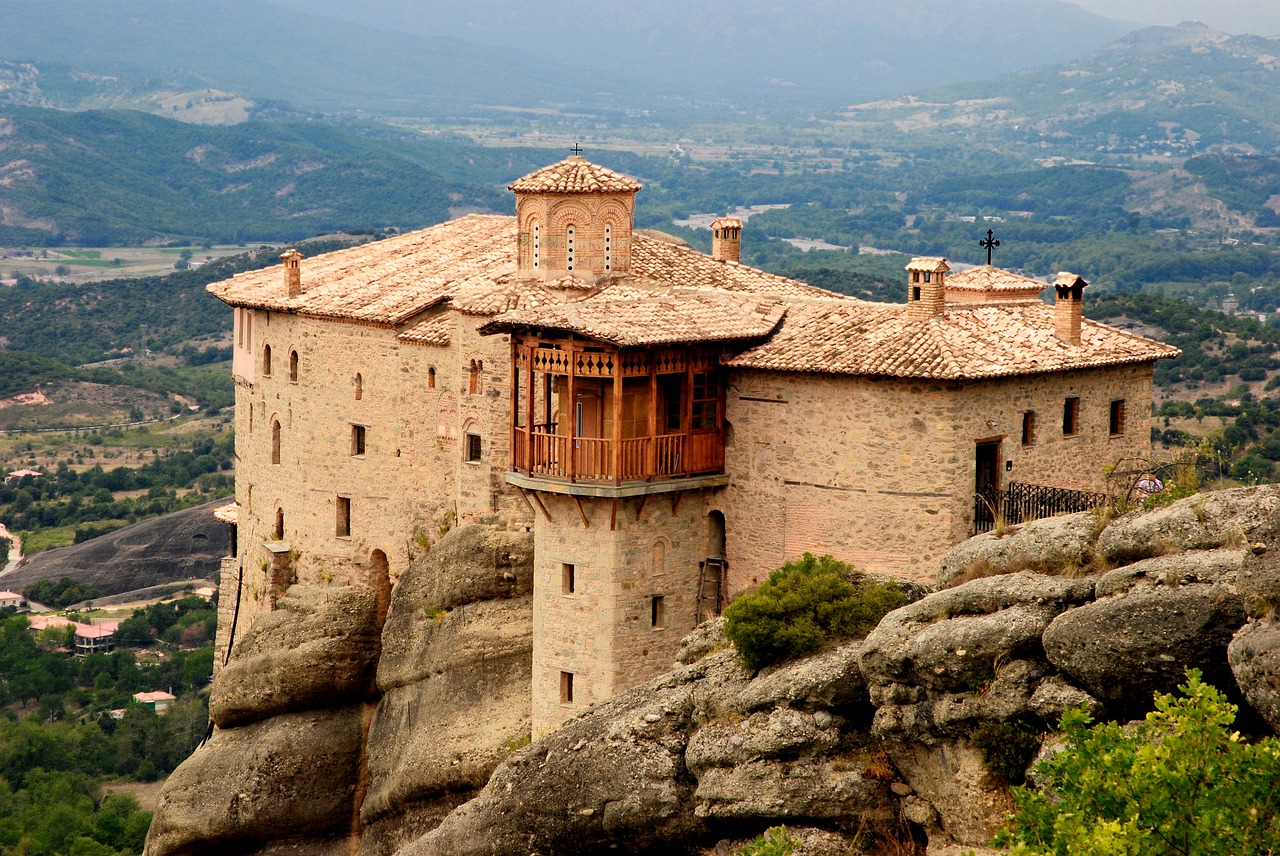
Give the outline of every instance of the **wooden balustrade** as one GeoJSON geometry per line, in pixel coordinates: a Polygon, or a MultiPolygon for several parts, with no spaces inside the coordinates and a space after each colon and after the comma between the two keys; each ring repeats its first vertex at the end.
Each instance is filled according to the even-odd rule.
{"type": "Polygon", "coordinates": [[[723,436],[718,432],[681,433],[650,437],[629,438],[616,441],[611,438],[574,438],[542,431],[536,425],[534,431],[520,426],[514,430],[513,469],[526,474],[573,481],[614,483],[679,477],[722,472],[724,465],[723,436]],[[614,451],[615,441],[619,446],[616,473],[614,451]]]}

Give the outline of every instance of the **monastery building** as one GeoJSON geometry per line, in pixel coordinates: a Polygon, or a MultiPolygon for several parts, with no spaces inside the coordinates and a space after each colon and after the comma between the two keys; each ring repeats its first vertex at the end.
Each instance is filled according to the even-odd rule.
{"type": "Polygon", "coordinates": [[[740,264],[741,221],[717,219],[710,257],[666,235],[632,230],[637,182],[576,156],[514,181],[516,217],[475,215],[383,241],[307,259],[290,250],[279,267],[241,274],[208,289],[234,308],[237,455],[236,554],[224,563],[218,636],[220,653],[294,582],[371,585],[385,608],[397,577],[424,546],[455,524],[480,521],[533,530],[535,541],[533,704],[535,737],[582,709],[668,669],[683,635],[785,562],[808,552],[833,555],[864,570],[930,581],[945,550],[990,524],[990,512],[1011,482],[1043,492],[1100,491],[1107,466],[1149,454],[1152,365],[1177,349],[1082,318],[1083,278],[1060,273],[1051,306],[1038,297],[1047,284],[986,266],[954,274],[945,258],[913,258],[904,275],[905,304],[866,303],[740,264]]]}

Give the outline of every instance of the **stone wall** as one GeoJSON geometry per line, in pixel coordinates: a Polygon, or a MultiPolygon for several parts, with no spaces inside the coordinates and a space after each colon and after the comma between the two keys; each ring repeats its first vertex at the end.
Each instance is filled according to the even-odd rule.
{"type": "Polygon", "coordinates": [[[828,553],[866,570],[931,582],[942,554],[971,533],[976,468],[975,442],[999,440],[999,478],[1078,489],[1103,490],[1105,466],[1149,453],[1150,365],[1137,365],[978,382],[956,383],[739,371],[729,378],[726,470],[734,478],[717,506],[726,516],[730,595],[761,582],[772,569],[807,552],[828,553]],[[1063,400],[1069,396],[1080,398],[1078,433],[1062,435],[1063,400]],[[1125,432],[1112,436],[1108,431],[1111,400],[1125,399],[1125,432]],[[1021,445],[1023,411],[1036,412],[1035,442],[1021,445]]]}
{"type": "Polygon", "coordinates": [[[541,493],[551,519],[539,515],[535,523],[533,727],[535,737],[551,732],[569,717],[665,671],[678,653],[680,640],[698,624],[698,591],[702,561],[706,558],[708,496],[700,490],[618,499],[615,509],[613,499],[580,498],[588,523],[586,527],[572,497],[541,493]],[[573,674],[573,702],[562,699],[561,672],[573,674]],[[654,626],[654,597],[662,597],[658,626],[654,626]],[[573,592],[566,591],[566,565],[572,565],[573,592]]]}
{"type": "MultiPolygon", "coordinates": [[[[414,556],[452,526],[498,514],[520,529],[529,523],[527,508],[503,480],[509,461],[509,346],[504,337],[479,337],[474,318],[452,312],[452,337],[448,347],[402,344],[393,329],[257,311],[252,326],[254,375],[236,377],[237,483],[239,553],[236,575],[243,574],[239,623],[242,630],[291,583],[372,585],[386,593],[414,556]],[[349,501],[349,534],[339,534],[340,498],[349,501]],[[467,434],[480,436],[480,459],[468,460],[467,434]],[[273,463],[273,424],[279,424],[279,463],[273,463]],[[271,372],[264,372],[263,348],[272,348],[271,372]],[[357,426],[363,430],[363,453],[355,447],[357,426]],[[277,512],[283,514],[282,538],[276,532],[277,512]],[[291,354],[297,352],[295,377],[291,354]]],[[[218,642],[225,645],[235,598],[222,598],[218,642]]]]}

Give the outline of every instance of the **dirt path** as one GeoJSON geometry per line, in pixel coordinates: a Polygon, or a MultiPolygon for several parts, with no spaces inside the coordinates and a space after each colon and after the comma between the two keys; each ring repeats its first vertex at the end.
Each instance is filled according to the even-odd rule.
{"type": "Polygon", "coordinates": [[[9,532],[4,524],[0,523],[0,537],[9,541],[11,545],[7,562],[0,571],[0,576],[7,574],[16,569],[18,564],[23,559],[22,550],[22,544],[21,540],[17,534],[9,532]]]}

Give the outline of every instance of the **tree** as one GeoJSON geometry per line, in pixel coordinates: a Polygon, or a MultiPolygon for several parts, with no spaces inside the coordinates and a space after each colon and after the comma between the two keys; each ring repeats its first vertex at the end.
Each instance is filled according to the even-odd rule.
{"type": "Polygon", "coordinates": [[[1156,693],[1154,711],[1134,727],[1111,723],[1093,725],[1084,710],[1067,711],[1062,720],[1065,748],[1035,768],[1042,789],[1014,788],[1017,813],[1011,818],[1012,828],[997,841],[1021,856],[1083,853],[1121,856],[1166,856],[1170,854],[1234,856],[1275,853],[1280,846],[1280,739],[1269,737],[1252,743],[1230,729],[1237,710],[1220,691],[1202,682],[1200,672],[1190,669],[1180,697],[1156,693]]]}

